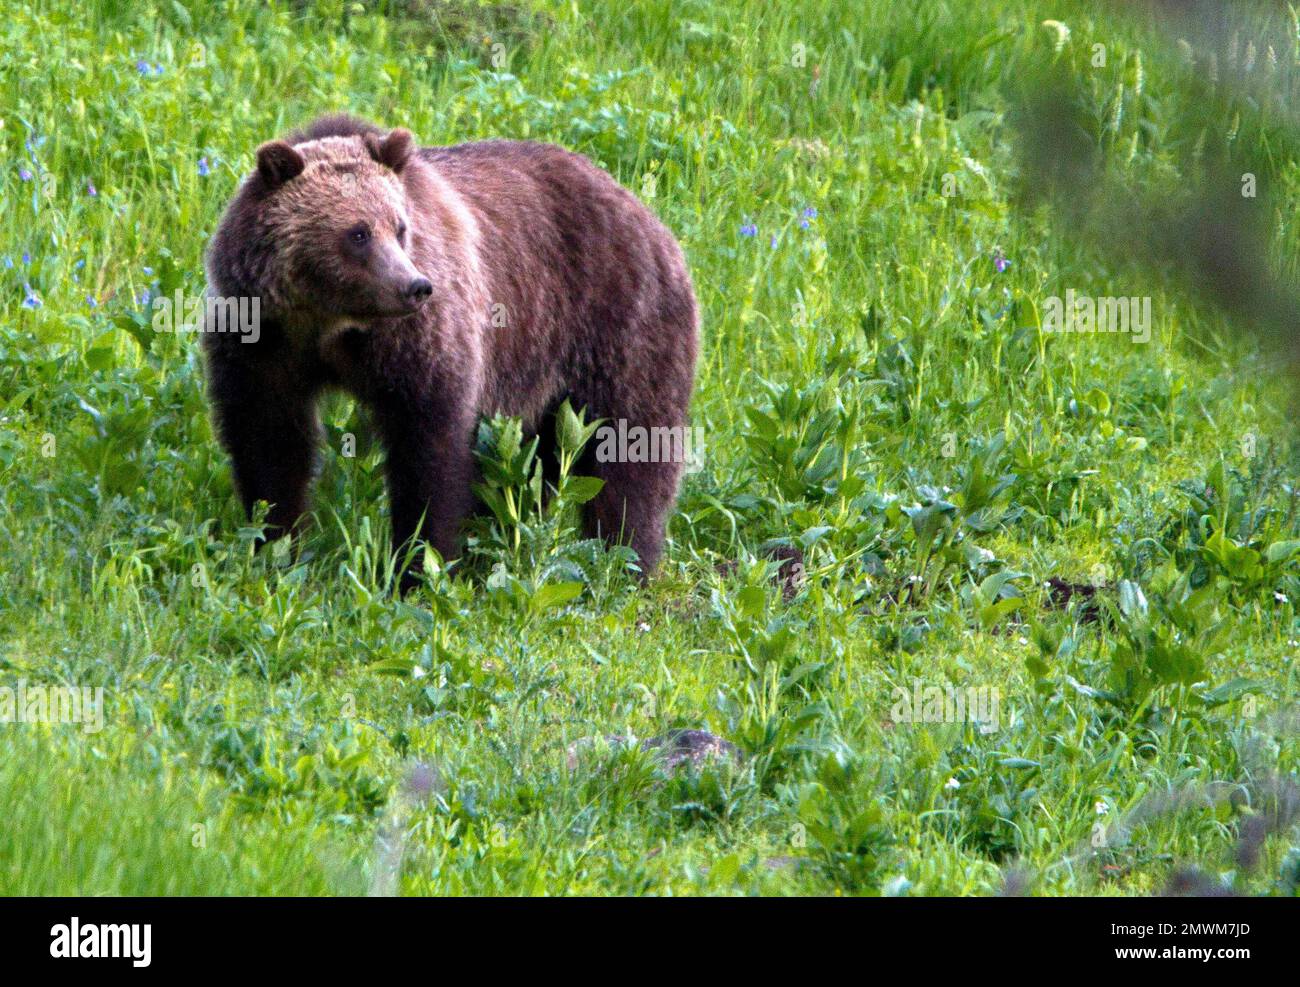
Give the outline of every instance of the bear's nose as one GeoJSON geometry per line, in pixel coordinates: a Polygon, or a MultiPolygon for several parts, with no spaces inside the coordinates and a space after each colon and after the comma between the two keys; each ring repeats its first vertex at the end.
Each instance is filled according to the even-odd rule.
{"type": "Polygon", "coordinates": [[[407,286],[404,294],[406,298],[415,301],[422,301],[431,295],[433,288],[431,283],[427,278],[419,277],[412,280],[407,286]]]}

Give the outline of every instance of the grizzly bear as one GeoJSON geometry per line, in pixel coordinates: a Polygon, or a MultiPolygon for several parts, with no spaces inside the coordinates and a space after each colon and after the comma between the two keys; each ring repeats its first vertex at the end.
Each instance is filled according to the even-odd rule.
{"type": "MultiPolygon", "coordinates": [[[[384,448],[395,549],[421,539],[449,560],[458,554],[459,528],[475,507],[473,433],[481,415],[519,416],[530,435],[542,433],[549,416],[564,398],[594,417],[645,429],[684,429],[693,384],[699,315],[686,262],[675,238],[638,199],[584,157],[543,143],[496,140],[442,147],[418,147],[406,129],[387,131],[351,117],[332,116],[257,149],[255,172],[244,180],[213,237],[206,258],[210,297],[260,299],[259,333],[246,337],[209,325],[203,339],[216,432],[232,460],[235,484],[247,512],[260,500],[269,503],[267,538],[294,532],[307,506],[321,432],[315,404],[324,390],[341,387],[369,408],[384,448]]],[[[679,461],[600,461],[589,453],[578,471],[604,480],[601,492],[584,506],[584,533],[633,547],[646,575],[658,563],[683,464],[679,461]]],[[[403,574],[403,589],[415,583],[414,566],[403,574]]]]}

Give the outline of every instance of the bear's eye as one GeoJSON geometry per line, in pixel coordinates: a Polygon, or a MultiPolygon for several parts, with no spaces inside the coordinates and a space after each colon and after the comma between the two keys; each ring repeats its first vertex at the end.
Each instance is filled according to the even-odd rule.
{"type": "Polygon", "coordinates": [[[396,234],[399,241],[404,241],[406,236],[407,228],[406,224],[403,222],[399,224],[396,234]]]}
{"type": "Polygon", "coordinates": [[[347,235],[350,242],[357,245],[363,245],[370,240],[371,234],[369,230],[365,227],[356,227],[349,231],[347,235]]]}

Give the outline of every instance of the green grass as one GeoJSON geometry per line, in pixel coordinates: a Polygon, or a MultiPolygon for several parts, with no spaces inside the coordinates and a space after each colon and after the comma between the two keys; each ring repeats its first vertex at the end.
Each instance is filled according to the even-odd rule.
{"type": "MultiPolygon", "coordinates": [[[[1145,894],[1189,863],[1244,892],[1294,894],[1300,846],[1267,793],[1294,777],[1298,572],[1289,379],[1234,319],[1202,304],[1167,266],[1134,262],[1133,228],[1086,236],[1031,199],[1038,179],[1014,150],[1017,100],[1049,63],[1070,80],[1088,141],[1115,179],[1145,190],[1195,190],[1204,158],[1260,161],[1274,266],[1292,271],[1299,180],[1285,116],[1260,103],[1234,126],[1215,116],[1170,36],[1066,2],[528,4],[489,12],[469,3],[134,3],[40,0],[10,11],[0,42],[0,682],[104,688],[106,725],[0,724],[0,893],[120,894],[642,894],[993,894],[1014,869],[1045,894],[1145,894]],[[425,144],[498,136],[552,140],[586,153],[647,200],[683,241],[702,305],[703,342],[693,420],[705,429],[704,467],[686,479],[661,575],[641,590],[613,558],[575,542],[563,512],[481,532],[470,558],[403,603],[389,592],[381,459],[359,408],[334,399],[314,525],[297,560],[257,554],[207,418],[196,339],[152,332],[146,294],[202,291],[202,248],[260,141],[335,108],[410,127],[425,144]],[[703,727],[740,745],[744,762],[665,777],[646,754],[599,748],[570,764],[569,746],[593,735],[653,736],[678,727],[703,727]],[[1153,298],[1152,339],[1043,333],[1044,299],[1064,292],[1153,298]],[[999,726],[895,722],[896,693],[915,682],[999,690],[999,726]],[[1102,620],[1051,605],[1044,581],[1102,585],[1102,620]],[[800,547],[807,578],[786,601],[765,555],[773,542],[800,547]],[[1234,862],[1238,826],[1249,815],[1274,829],[1253,869],[1234,862]],[[356,458],[338,455],[346,432],[361,436],[356,458]]],[[[1282,49],[1271,85],[1290,86],[1295,51],[1282,49]]]]}

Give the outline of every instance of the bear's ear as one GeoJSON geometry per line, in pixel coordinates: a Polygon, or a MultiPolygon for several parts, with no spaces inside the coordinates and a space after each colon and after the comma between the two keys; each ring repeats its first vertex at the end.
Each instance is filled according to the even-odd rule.
{"type": "Polygon", "coordinates": [[[258,172],[269,189],[277,188],[301,173],[305,166],[305,160],[296,149],[284,141],[278,140],[263,144],[257,150],[256,155],[258,172]]]}
{"type": "Polygon", "coordinates": [[[404,128],[395,128],[386,136],[381,138],[376,135],[366,135],[366,145],[373,159],[396,173],[401,172],[409,160],[415,148],[414,140],[412,134],[404,128]]]}

